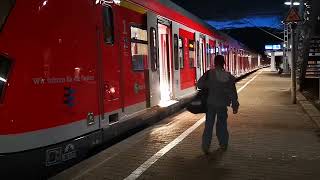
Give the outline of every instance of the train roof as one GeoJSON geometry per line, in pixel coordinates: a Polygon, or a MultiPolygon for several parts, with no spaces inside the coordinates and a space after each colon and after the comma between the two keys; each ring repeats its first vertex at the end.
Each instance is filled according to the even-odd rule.
{"type": "Polygon", "coordinates": [[[218,30],[217,30],[212,26],[203,21],[202,19],[191,13],[180,6],[169,0],[160,0],[158,1],[170,8],[174,10],[191,19],[196,22],[197,22],[203,26],[215,32],[218,32],[218,30]]]}
{"type": "Polygon", "coordinates": [[[174,19],[175,20],[182,24],[199,31],[203,33],[228,42],[231,46],[244,49],[245,50],[249,51],[249,50],[245,45],[238,41],[234,39],[225,33],[219,31],[198,17],[186,10],[180,6],[169,0],[129,0],[144,7],[160,15],[172,20],[174,19]]]}
{"type": "Polygon", "coordinates": [[[205,22],[200,18],[186,10],[185,9],[169,0],[159,0],[159,2],[176,11],[200,24],[209,29],[220,35],[222,39],[226,40],[234,46],[242,47],[243,49],[247,49],[247,47],[242,43],[236,40],[225,33],[222,32],[217,30],[217,29],[205,22]]]}

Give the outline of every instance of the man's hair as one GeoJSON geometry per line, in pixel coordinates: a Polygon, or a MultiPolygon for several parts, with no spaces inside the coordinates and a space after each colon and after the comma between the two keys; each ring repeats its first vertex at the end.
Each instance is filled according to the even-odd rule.
{"type": "Polygon", "coordinates": [[[224,58],[225,57],[221,55],[217,55],[215,58],[214,63],[215,67],[220,66],[220,67],[224,67],[225,62],[224,58]]]}

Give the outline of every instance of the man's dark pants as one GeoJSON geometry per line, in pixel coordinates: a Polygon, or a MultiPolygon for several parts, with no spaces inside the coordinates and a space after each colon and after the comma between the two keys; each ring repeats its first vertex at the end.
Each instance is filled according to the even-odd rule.
{"type": "Polygon", "coordinates": [[[208,105],[208,111],[206,115],[205,127],[202,139],[202,147],[204,151],[208,151],[210,147],[212,136],[214,123],[217,115],[216,132],[216,133],[220,146],[226,145],[227,146],[228,145],[229,135],[227,128],[227,117],[228,119],[227,107],[217,107],[210,105],[208,105]]]}

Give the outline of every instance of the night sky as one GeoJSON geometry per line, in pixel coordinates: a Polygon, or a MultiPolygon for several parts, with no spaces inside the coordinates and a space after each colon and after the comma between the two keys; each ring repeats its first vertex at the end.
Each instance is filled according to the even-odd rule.
{"type": "Polygon", "coordinates": [[[284,5],[284,0],[170,0],[182,7],[219,29],[223,28],[242,27],[250,27],[254,26],[265,27],[282,28],[281,21],[289,8],[284,5]]]}

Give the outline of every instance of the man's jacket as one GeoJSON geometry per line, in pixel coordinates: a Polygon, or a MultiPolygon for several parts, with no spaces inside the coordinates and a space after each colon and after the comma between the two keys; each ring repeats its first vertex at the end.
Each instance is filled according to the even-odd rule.
{"type": "Polygon", "coordinates": [[[216,107],[224,107],[229,106],[231,105],[233,109],[238,109],[239,106],[238,97],[235,85],[235,77],[230,74],[230,73],[221,68],[215,68],[217,69],[207,71],[199,80],[196,86],[200,89],[208,89],[209,93],[207,103],[208,105],[212,105],[216,107]]]}

